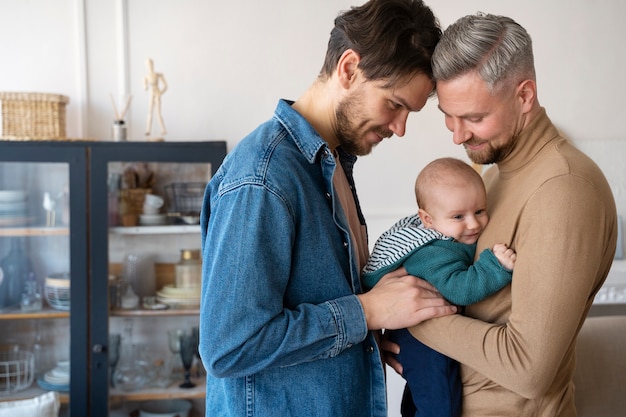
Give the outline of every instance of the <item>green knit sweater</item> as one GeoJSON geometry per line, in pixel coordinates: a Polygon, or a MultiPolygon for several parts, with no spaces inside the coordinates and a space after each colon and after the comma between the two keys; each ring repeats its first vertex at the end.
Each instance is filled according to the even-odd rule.
{"type": "MultiPolygon", "coordinates": [[[[503,288],[511,282],[512,272],[501,265],[491,250],[485,248],[477,262],[473,262],[476,245],[469,245],[451,240],[433,239],[421,245],[416,247],[395,262],[389,263],[379,262],[382,266],[372,272],[366,267],[362,276],[364,287],[370,289],[387,273],[404,266],[408,273],[421,278],[433,284],[446,299],[454,304],[464,306],[478,302],[503,288]]],[[[376,242],[377,247],[384,247],[387,237],[376,242]]],[[[394,235],[400,235],[403,230],[398,230],[394,235]]],[[[389,249],[390,256],[393,251],[389,249]]]]}

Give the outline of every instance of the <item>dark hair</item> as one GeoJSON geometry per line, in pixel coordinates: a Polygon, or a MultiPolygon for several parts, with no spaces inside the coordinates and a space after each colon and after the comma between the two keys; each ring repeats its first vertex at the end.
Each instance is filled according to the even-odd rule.
{"type": "Polygon", "coordinates": [[[331,32],[325,59],[320,76],[326,78],[331,76],[336,67],[341,56],[346,50],[351,49],[360,55],[361,60],[359,66],[367,80],[388,79],[387,85],[394,85],[406,76],[422,73],[432,79],[431,57],[435,47],[442,34],[439,24],[431,9],[420,0],[371,0],[362,5],[341,13],[335,20],[335,26],[331,32]]]}

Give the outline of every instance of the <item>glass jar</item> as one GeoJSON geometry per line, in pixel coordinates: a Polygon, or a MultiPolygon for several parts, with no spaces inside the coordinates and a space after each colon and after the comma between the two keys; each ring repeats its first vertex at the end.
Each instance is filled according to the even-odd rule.
{"type": "Polygon", "coordinates": [[[201,285],[201,281],[202,265],[200,257],[200,250],[196,249],[183,249],[181,252],[181,256],[179,261],[175,266],[175,277],[176,287],[181,288],[199,288],[201,285]]]}
{"type": "Polygon", "coordinates": [[[42,308],[42,297],[38,287],[38,284],[36,279],[34,273],[30,272],[29,275],[28,280],[26,281],[24,290],[21,296],[20,307],[22,311],[29,311],[27,312],[40,311],[42,308]]]}

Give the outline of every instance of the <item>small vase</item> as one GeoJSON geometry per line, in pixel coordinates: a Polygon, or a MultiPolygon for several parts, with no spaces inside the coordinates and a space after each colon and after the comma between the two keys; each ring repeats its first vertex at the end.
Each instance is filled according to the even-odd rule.
{"type": "Polygon", "coordinates": [[[39,291],[37,281],[33,273],[31,272],[28,279],[25,284],[25,289],[21,296],[20,307],[22,311],[32,312],[35,311],[40,311],[42,308],[42,297],[39,291]]]}
{"type": "Polygon", "coordinates": [[[33,270],[31,261],[23,249],[19,240],[16,238],[11,241],[11,248],[9,252],[0,262],[0,308],[16,307],[20,305],[21,298],[25,283],[29,275],[33,270]]]}

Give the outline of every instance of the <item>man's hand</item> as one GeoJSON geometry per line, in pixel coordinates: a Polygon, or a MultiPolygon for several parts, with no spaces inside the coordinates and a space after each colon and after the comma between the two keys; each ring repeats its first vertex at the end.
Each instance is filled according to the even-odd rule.
{"type": "Polygon", "coordinates": [[[398,355],[400,351],[399,345],[393,342],[389,338],[389,334],[390,333],[386,332],[381,335],[379,342],[379,346],[383,359],[383,361],[393,369],[400,375],[402,375],[403,370],[402,366],[398,360],[396,355],[398,355]]]}
{"type": "Polygon", "coordinates": [[[399,329],[414,326],[428,319],[456,313],[456,308],[448,303],[431,284],[423,280],[407,274],[403,267],[393,272],[386,274],[370,292],[358,295],[364,311],[368,329],[372,330],[389,329],[399,329]]]}

